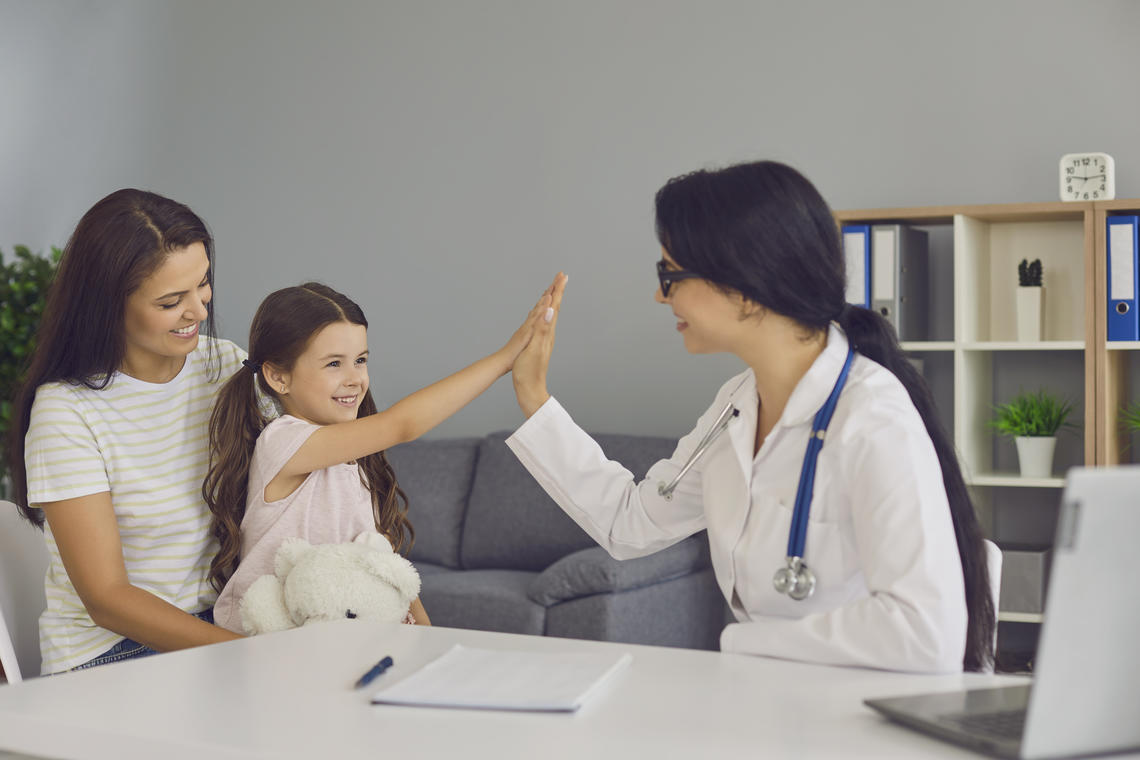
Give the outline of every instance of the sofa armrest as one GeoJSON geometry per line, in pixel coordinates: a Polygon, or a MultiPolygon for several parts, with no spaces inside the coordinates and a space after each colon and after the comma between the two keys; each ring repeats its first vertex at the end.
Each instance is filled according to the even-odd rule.
{"type": "Polygon", "coordinates": [[[569,600],[600,593],[613,593],[641,588],[698,572],[710,566],[709,548],[706,534],[702,532],[649,556],[626,560],[615,560],[601,547],[586,548],[568,555],[549,566],[531,582],[526,595],[533,601],[546,607],[569,600]]]}

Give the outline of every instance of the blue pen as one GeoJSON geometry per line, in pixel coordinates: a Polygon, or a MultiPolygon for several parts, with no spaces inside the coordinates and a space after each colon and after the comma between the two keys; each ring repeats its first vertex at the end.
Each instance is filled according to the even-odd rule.
{"type": "Polygon", "coordinates": [[[390,656],[386,656],[371,668],[358,679],[355,684],[355,688],[359,689],[367,685],[393,665],[393,658],[390,656]]]}

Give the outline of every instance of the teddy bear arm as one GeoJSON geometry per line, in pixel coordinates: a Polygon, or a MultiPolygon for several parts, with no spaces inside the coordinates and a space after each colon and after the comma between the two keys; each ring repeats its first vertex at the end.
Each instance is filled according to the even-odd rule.
{"type": "Polygon", "coordinates": [[[263,575],[251,584],[239,604],[240,617],[243,629],[250,635],[284,630],[296,627],[286,607],[283,584],[274,575],[263,575]]]}

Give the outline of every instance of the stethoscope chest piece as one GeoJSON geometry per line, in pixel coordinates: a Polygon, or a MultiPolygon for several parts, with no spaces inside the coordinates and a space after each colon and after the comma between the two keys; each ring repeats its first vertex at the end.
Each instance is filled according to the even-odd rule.
{"type": "MultiPolygon", "coordinates": [[[[817,578],[803,561],[817,459],[825,439],[825,433],[847,380],[854,357],[854,350],[849,346],[845,360],[831,393],[813,420],[810,436],[802,467],[789,534],[786,565],[777,570],[773,578],[774,589],[796,601],[805,600],[814,593],[817,578]]],[[[666,501],[671,500],[677,484],[728,427],[730,421],[741,413],[730,401],[694,448],[687,460],[670,482],[659,482],[657,492],[666,501]]]]}
{"type": "Polygon", "coordinates": [[[794,600],[801,601],[811,596],[814,591],[816,583],[815,575],[804,562],[802,557],[790,557],[786,558],[787,565],[777,570],[773,577],[773,584],[778,593],[785,594],[794,600]]]}

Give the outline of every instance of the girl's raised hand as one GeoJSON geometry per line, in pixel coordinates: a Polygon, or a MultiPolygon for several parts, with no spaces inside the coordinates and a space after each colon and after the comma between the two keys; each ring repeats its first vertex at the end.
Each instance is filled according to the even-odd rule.
{"type": "Polygon", "coordinates": [[[504,371],[510,371],[519,355],[531,340],[536,328],[546,317],[551,307],[554,284],[551,284],[543,293],[522,324],[498,353],[506,360],[506,367],[504,371]]]}
{"type": "Polygon", "coordinates": [[[521,409],[528,418],[550,397],[546,385],[546,377],[555,337],[555,330],[561,303],[568,277],[560,271],[543,297],[550,296],[549,304],[534,328],[533,335],[515,360],[512,371],[512,377],[517,399],[521,409]]]}

